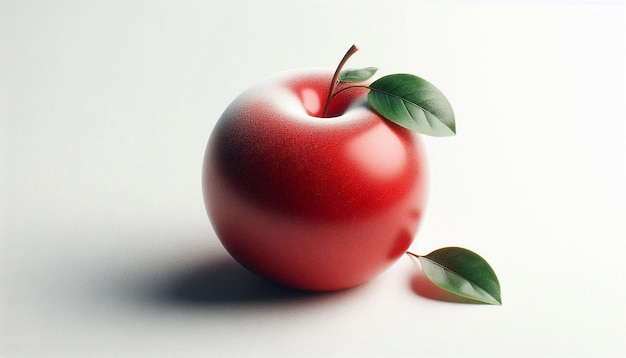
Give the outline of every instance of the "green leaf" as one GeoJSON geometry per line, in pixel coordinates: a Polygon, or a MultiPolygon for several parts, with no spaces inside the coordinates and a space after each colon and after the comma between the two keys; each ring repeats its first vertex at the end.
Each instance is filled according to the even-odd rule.
{"type": "Polygon", "coordinates": [[[347,69],[340,72],[338,80],[341,83],[351,83],[362,82],[372,77],[376,72],[379,69],[375,67],[365,67],[367,68],[355,69],[347,69]]]}
{"type": "Polygon", "coordinates": [[[432,252],[427,255],[418,257],[425,275],[436,285],[445,290],[460,296],[468,298],[485,303],[497,305],[502,305],[499,281],[495,273],[488,263],[479,255],[469,250],[457,247],[446,247],[432,252]]]}
{"type": "Polygon", "coordinates": [[[433,85],[420,77],[408,74],[393,74],[381,78],[375,81],[369,86],[371,90],[368,94],[368,100],[373,109],[389,120],[408,129],[432,136],[452,136],[456,134],[455,119],[451,105],[441,91],[433,85]]]}

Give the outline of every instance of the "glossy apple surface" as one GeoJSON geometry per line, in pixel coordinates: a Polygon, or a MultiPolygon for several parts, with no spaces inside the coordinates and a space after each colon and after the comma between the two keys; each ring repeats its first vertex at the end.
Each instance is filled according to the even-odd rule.
{"type": "Polygon", "coordinates": [[[208,214],[214,230],[227,251],[241,264],[259,275],[281,284],[298,289],[321,291],[344,289],[364,283],[386,269],[404,253],[412,242],[419,225],[425,205],[427,166],[420,136],[383,119],[367,106],[365,89],[349,89],[338,94],[332,102],[328,118],[322,118],[321,114],[333,72],[326,69],[304,69],[280,74],[268,79],[243,93],[225,110],[213,130],[206,149],[203,168],[203,193],[208,214]]]}

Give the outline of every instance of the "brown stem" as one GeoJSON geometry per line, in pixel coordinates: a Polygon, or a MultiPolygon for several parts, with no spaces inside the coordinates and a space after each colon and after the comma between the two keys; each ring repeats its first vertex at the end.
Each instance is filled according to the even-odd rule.
{"type": "Polygon", "coordinates": [[[418,255],[409,251],[407,251],[406,254],[412,256],[416,258],[418,258],[422,255],[418,255]]]}
{"type": "Polygon", "coordinates": [[[322,117],[326,118],[327,114],[334,91],[337,85],[340,72],[343,67],[347,61],[354,53],[358,51],[358,48],[354,43],[346,53],[340,62],[334,74],[330,85],[328,94],[326,102],[324,108],[323,112],[322,117]]]}

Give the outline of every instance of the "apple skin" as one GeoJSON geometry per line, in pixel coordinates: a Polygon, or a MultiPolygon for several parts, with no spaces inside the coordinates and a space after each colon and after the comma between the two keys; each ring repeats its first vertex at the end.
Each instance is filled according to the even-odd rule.
{"type": "Polygon", "coordinates": [[[341,92],[333,99],[327,119],[321,116],[333,72],[329,69],[301,69],[276,75],[247,90],[234,100],[220,117],[210,136],[203,163],[203,193],[208,216],[219,239],[228,252],[241,264],[253,272],[272,281],[292,288],[316,291],[330,291],[353,287],[368,281],[386,269],[407,251],[413,240],[423,215],[427,189],[427,165],[425,151],[419,135],[385,120],[366,104],[367,89],[354,88],[341,92]]]}

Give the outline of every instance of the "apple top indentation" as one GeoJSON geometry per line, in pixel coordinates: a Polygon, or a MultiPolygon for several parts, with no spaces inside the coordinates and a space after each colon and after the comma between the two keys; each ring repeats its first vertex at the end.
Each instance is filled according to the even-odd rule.
{"type": "Polygon", "coordinates": [[[299,96],[302,104],[307,113],[311,116],[316,117],[320,117],[322,109],[321,99],[318,93],[314,88],[305,87],[299,90],[299,96]]]}

